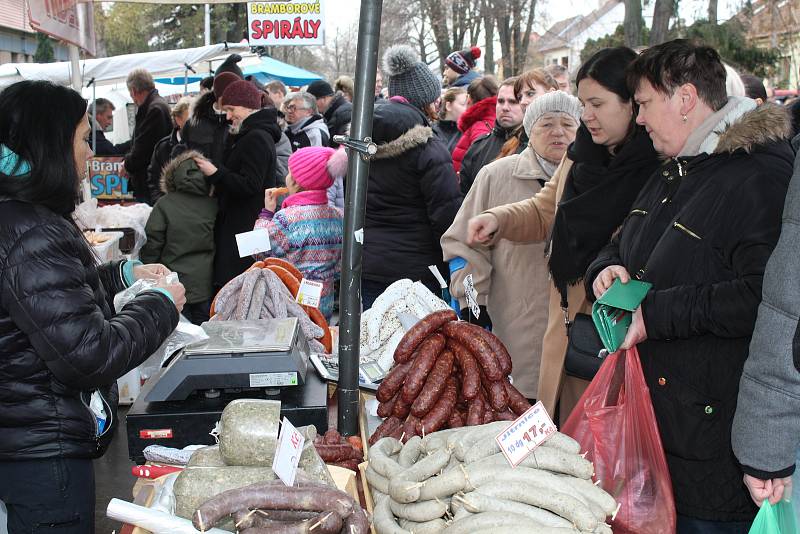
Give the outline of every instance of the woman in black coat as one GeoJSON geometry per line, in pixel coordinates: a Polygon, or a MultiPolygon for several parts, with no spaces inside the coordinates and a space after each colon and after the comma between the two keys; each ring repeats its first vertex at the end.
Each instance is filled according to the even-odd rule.
{"type": "Polygon", "coordinates": [[[415,52],[408,46],[400,45],[389,49],[384,56],[385,72],[390,76],[389,89],[391,97],[387,103],[375,108],[372,139],[378,144],[378,151],[371,161],[369,175],[365,219],[362,282],[362,301],[364,308],[369,308],[377,297],[394,281],[404,278],[421,281],[438,294],[440,288],[427,266],[438,265],[442,275],[448,273],[440,243],[441,236],[451,224],[460,206],[462,199],[450,154],[444,144],[433,132],[428,121],[433,112],[432,104],[440,95],[439,82],[424,63],[418,61],[415,52]]]}
{"type": "Polygon", "coordinates": [[[629,68],[629,81],[640,107],[637,122],[647,129],[658,152],[671,158],[658,169],[638,196],[620,232],[589,267],[585,278],[588,292],[598,298],[618,277],[623,283],[634,277],[654,284],[635,314],[622,348],[637,345],[671,475],[678,516],[677,533],[746,533],[757,511],[742,482],[743,472],[731,448],[731,427],[741,375],[759,306],[764,269],[779,236],[783,204],[792,171],[794,154],[788,142],[790,123],[783,109],[765,105],[758,108],[753,100],[726,96],[724,67],[715,51],[679,39],[646,50],[629,68]]]}
{"type": "Polygon", "coordinates": [[[72,219],[80,178],[92,153],[89,144],[90,131],[85,102],[76,91],[46,82],[24,80],[0,92],[0,265],[0,483],[0,499],[7,505],[9,532],[39,532],[41,528],[72,534],[94,533],[95,498],[92,459],[102,455],[116,429],[117,379],[149,357],[175,328],[185,298],[182,284],[166,285],[142,292],[118,313],[113,312],[113,296],[139,277],[161,277],[168,271],[161,265],[143,266],[127,260],[98,266],[96,257],[72,219]]]}
{"type": "Polygon", "coordinates": [[[214,189],[214,193],[220,203],[215,228],[215,252],[213,285],[217,290],[247,269],[253,262],[251,257],[240,258],[235,238],[236,234],[253,230],[254,223],[263,207],[264,189],[275,187],[276,143],[281,138],[281,131],[277,123],[277,110],[273,107],[261,109],[262,93],[250,82],[242,80],[230,84],[221,97],[221,105],[232,125],[232,132],[220,166],[207,159],[196,158],[198,166],[214,189]]]}

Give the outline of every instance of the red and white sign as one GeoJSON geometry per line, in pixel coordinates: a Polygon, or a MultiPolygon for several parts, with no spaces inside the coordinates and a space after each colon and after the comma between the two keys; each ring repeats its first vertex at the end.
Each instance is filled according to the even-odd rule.
{"type": "Polygon", "coordinates": [[[279,478],[288,486],[292,486],[295,479],[299,461],[303,448],[305,440],[304,436],[284,417],[281,424],[278,446],[273,460],[272,469],[279,478]]]}
{"type": "Polygon", "coordinates": [[[140,430],[139,435],[140,439],[169,439],[173,438],[173,432],[171,428],[165,429],[150,429],[140,430]]]}
{"type": "Polygon", "coordinates": [[[93,2],[83,2],[79,3],[75,0],[27,0],[31,27],[38,31],[75,45],[83,49],[92,56],[96,56],[95,35],[93,21],[93,2]]]}
{"type": "Polygon", "coordinates": [[[248,38],[250,46],[279,46],[324,45],[324,17],[323,0],[268,0],[264,1],[248,2],[248,38]]]}

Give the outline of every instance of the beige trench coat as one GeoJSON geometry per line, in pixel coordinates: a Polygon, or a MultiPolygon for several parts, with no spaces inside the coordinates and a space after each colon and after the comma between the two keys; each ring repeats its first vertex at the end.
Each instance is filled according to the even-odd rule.
{"type": "Polygon", "coordinates": [[[479,304],[486,306],[493,325],[493,331],[508,348],[513,364],[512,376],[515,385],[527,398],[536,398],[543,337],[547,323],[549,276],[543,242],[519,243],[503,241],[489,247],[466,245],[468,220],[490,208],[534,197],[542,188],[540,181],[548,178],[541,168],[532,149],[526,148],[521,154],[509,156],[493,162],[481,169],[450,228],[446,231],[441,240],[445,261],[460,257],[467,261],[466,266],[452,275],[450,287],[452,295],[457,298],[462,309],[467,306],[463,281],[468,274],[472,274],[479,304]]]}
{"type": "MultiPolygon", "coordinates": [[[[547,324],[543,339],[537,398],[542,401],[549,414],[554,414],[556,405],[560,398],[560,421],[562,425],[590,382],[564,375],[564,360],[567,343],[567,336],[563,313],[560,304],[560,294],[550,280],[549,285],[549,308],[547,324]]],[[[565,180],[573,163],[565,157],[549,182],[532,198],[487,210],[498,219],[499,228],[490,245],[494,245],[503,239],[514,242],[543,242],[548,239],[559,200],[563,193],[565,180]]],[[[569,316],[571,321],[577,313],[591,313],[591,305],[586,296],[583,284],[579,283],[568,287],[569,316]]]]}

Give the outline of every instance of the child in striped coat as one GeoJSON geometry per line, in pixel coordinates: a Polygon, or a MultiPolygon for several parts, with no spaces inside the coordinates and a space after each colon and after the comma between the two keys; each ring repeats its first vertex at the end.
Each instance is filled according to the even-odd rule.
{"type": "Polygon", "coordinates": [[[332,315],[334,300],[334,280],[339,276],[343,235],[343,221],[341,212],[328,204],[327,190],[332,184],[335,176],[342,176],[346,173],[347,157],[343,149],[336,150],[326,147],[306,147],[298,150],[289,157],[286,184],[289,194],[282,203],[281,210],[276,213],[278,190],[269,188],[265,192],[265,206],[255,224],[255,228],[267,228],[272,250],[260,256],[284,257],[300,270],[305,278],[323,283],[320,310],[329,321],[332,315]]]}

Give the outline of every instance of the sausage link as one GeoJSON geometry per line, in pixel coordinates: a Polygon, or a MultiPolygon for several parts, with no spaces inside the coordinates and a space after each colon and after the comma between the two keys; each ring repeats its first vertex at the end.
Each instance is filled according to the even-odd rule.
{"type": "Polygon", "coordinates": [[[404,335],[401,339],[395,351],[394,356],[395,362],[400,363],[408,361],[418,346],[434,332],[440,328],[443,324],[457,320],[457,316],[452,309],[447,309],[434,312],[428,315],[413,326],[404,335]]]}
{"type": "Polygon", "coordinates": [[[454,410],[449,419],[448,420],[448,428],[459,428],[464,426],[464,420],[461,414],[458,410],[454,410]]]}
{"type": "Polygon", "coordinates": [[[490,404],[495,411],[500,412],[505,411],[508,405],[508,400],[504,383],[508,383],[505,379],[500,381],[490,382],[487,386],[490,404]]]}
{"type": "Polygon", "coordinates": [[[482,424],[483,420],[484,406],[483,398],[478,394],[469,404],[466,422],[466,426],[476,426],[482,424]]]}
{"type": "Polygon", "coordinates": [[[395,417],[389,417],[385,419],[368,440],[369,445],[374,445],[376,442],[384,437],[391,436],[395,430],[401,427],[402,421],[395,417]]]}
{"type": "Polygon", "coordinates": [[[402,400],[410,405],[415,400],[423,386],[440,353],[444,350],[446,340],[440,333],[433,333],[418,346],[412,359],[413,364],[406,376],[402,391],[402,400]]]}
{"type": "Polygon", "coordinates": [[[509,353],[507,349],[500,339],[493,333],[477,325],[469,324],[469,326],[475,333],[483,338],[488,344],[498,361],[502,372],[505,375],[511,374],[512,370],[512,361],[509,353]]]}
{"type": "Polygon", "coordinates": [[[378,416],[383,418],[391,416],[393,412],[395,403],[396,403],[400,396],[400,392],[398,392],[389,401],[385,402],[379,402],[377,413],[378,416]]]}
{"type": "Polygon", "coordinates": [[[457,362],[461,370],[462,378],[461,382],[462,386],[461,391],[464,399],[470,400],[475,398],[478,393],[480,385],[480,376],[477,362],[470,352],[464,345],[448,337],[447,346],[454,354],[457,362]]]}
{"type": "Polygon", "coordinates": [[[505,381],[504,385],[508,399],[508,404],[510,408],[515,414],[519,416],[531,407],[530,403],[519,391],[518,389],[509,382],[505,381]]]}
{"type": "Polygon", "coordinates": [[[379,402],[388,402],[400,389],[413,362],[405,362],[407,363],[395,365],[381,382],[376,392],[376,397],[379,402]]]}
{"type": "Polygon", "coordinates": [[[411,413],[417,417],[424,417],[434,405],[442,393],[446,386],[448,376],[450,376],[452,370],[454,359],[454,354],[449,350],[446,349],[440,353],[432,370],[425,381],[424,385],[416,398],[413,402],[411,408],[411,413]]]}
{"type": "Polygon", "coordinates": [[[411,438],[420,434],[420,419],[410,414],[403,425],[403,435],[402,442],[405,443],[411,438]]]}
{"type": "Polygon", "coordinates": [[[393,411],[393,416],[394,416],[401,420],[405,420],[409,414],[411,405],[403,400],[401,396],[395,403],[393,411]]]}
{"type": "Polygon", "coordinates": [[[452,338],[466,346],[479,363],[483,371],[489,379],[493,381],[500,380],[503,376],[500,365],[493,351],[487,342],[482,336],[476,335],[468,323],[461,321],[457,322],[449,322],[444,324],[441,329],[442,333],[449,338],[452,338]]]}
{"type": "Polygon", "coordinates": [[[424,434],[434,432],[442,428],[447,421],[454,410],[458,394],[458,387],[455,379],[449,377],[445,391],[433,407],[422,420],[422,430],[424,434]]]}

